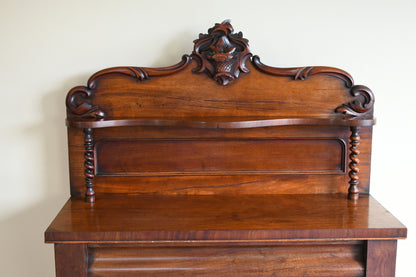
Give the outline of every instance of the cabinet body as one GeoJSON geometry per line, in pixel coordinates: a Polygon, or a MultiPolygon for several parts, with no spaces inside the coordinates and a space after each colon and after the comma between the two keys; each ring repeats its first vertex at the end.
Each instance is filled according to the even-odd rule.
{"type": "Polygon", "coordinates": [[[174,66],[160,68],[118,67],[102,70],[90,77],[87,86],[74,87],[66,96],[71,197],[45,232],[45,242],[55,244],[56,276],[387,276],[394,276],[397,240],[406,238],[407,229],[369,194],[374,95],[367,87],[353,84],[352,77],[344,71],[329,67],[280,68],[267,66],[249,52],[247,40],[239,33],[235,34],[228,21],[216,25],[196,40],[193,53],[174,66]]]}
{"type": "Polygon", "coordinates": [[[164,195],[110,196],[98,198],[92,206],[79,197],[74,197],[69,200],[46,232],[46,241],[55,243],[55,252],[57,276],[221,276],[298,276],[394,276],[397,239],[406,237],[406,229],[371,196],[363,195],[356,201],[349,200],[345,194],[311,194],[281,195],[164,195]]]}
{"type": "Polygon", "coordinates": [[[272,276],[277,273],[282,276],[394,276],[395,268],[396,241],[392,240],[384,241],[345,241],[341,242],[325,241],[312,242],[258,243],[254,244],[242,243],[204,243],[164,244],[158,245],[140,244],[56,244],[55,248],[57,276],[224,276],[272,276]]]}

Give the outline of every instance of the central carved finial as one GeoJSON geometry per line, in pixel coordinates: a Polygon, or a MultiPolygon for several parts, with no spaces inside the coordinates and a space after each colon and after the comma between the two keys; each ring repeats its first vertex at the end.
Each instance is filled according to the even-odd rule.
{"type": "Polygon", "coordinates": [[[217,24],[208,30],[208,34],[200,34],[198,39],[194,41],[195,44],[192,56],[196,58],[198,65],[194,72],[198,73],[205,72],[221,85],[226,85],[240,76],[240,72],[248,73],[249,71],[245,64],[247,59],[252,55],[249,50],[248,45],[248,40],[244,38],[241,32],[234,34],[234,30],[229,20],[225,20],[221,24],[217,24]]]}

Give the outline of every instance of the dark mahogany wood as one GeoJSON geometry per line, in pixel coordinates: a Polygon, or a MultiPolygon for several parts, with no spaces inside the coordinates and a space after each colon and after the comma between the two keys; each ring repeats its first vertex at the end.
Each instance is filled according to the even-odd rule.
{"type": "Polygon", "coordinates": [[[359,170],[359,152],[360,154],[358,147],[360,143],[359,128],[360,127],[351,127],[350,146],[350,153],[349,157],[350,161],[349,166],[350,169],[349,174],[350,179],[349,183],[350,185],[348,191],[348,195],[349,199],[353,200],[357,200],[359,196],[359,187],[358,189],[359,181],[359,174],[358,176],[359,170]]]}
{"type": "Polygon", "coordinates": [[[124,140],[103,140],[96,143],[96,175],[115,175],[156,176],[177,174],[178,175],[246,175],[287,174],[291,173],[296,174],[344,174],[345,170],[344,154],[346,150],[345,142],[338,139],[284,139],[262,138],[214,139],[176,139],[124,140]],[[114,155],[114,153],[127,153],[131,153],[121,158],[114,155]],[[181,153],[192,153],[192,155],[185,155],[181,153]]]}
{"type": "Polygon", "coordinates": [[[248,48],[248,40],[244,38],[241,32],[234,34],[234,30],[228,19],[220,24],[217,24],[208,30],[208,34],[200,34],[198,39],[194,41],[195,45],[192,55],[198,61],[198,67],[194,71],[198,73],[205,72],[221,85],[226,85],[240,76],[240,73],[247,73],[250,71],[246,66],[247,59],[252,55],[248,48]]]}
{"type": "Polygon", "coordinates": [[[340,69],[331,67],[317,66],[313,67],[309,66],[305,67],[287,68],[281,68],[269,66],[262,63],[259,56],[254,56],[252,60],[255,67],[261,72],[276,76],[285,77],[290,77],[296,80],[305,80],[312,76],[320,74],[326,75],[330,75],[338,78],[345,82],[345,87],[352,87],[354,82],[352,76],[348,73],[340,69]]]}
{"type": "Polygon", "coordinates": [[[387,277],[395,275],[396,255],[397,244],[397,240],[376,240],[372,241],[368,241],[367,244],[366,269],[366,277],[387,277]]]}
{"type": "Polygon", "coordinates": [[[365,276],[365,257],[361,254],[365,247],[365,243],[358,241],[323,241],[319,242],[271,242],[254,244],[207,243],[167,243],[124,243],[110,244],[106,243],[76,244],[59,245],[61,250],[80,254],[87,258],[83,261],[76,256],[69,260],[63,260],[58,266],[69,269],[73,267],[75,275],[69,275],[68,271],[60,272],[61,276],[181,276],[232,276],[273,276],[278,271],[280,276],[365,276]]]}
{"type": "Polygon", "coordinates": [[[87,262],[87,245],[79,243],[73,244],[64,244],[56,243],[55,246],[56,273],[56,276],[62,277],[87,276],[88,265],[87,262]]]}
{"type": "MultiPolygon", "coordinates": [[[[115,194],[232,194],[278,194],[347,193],[349,188],[348,155],[350,131],[348,127],[334,126],[306,125],[308,126],[285,126],[229,129],[213,128],[198,128],[167,126],[94,128],[95,155],[106,154],[96,160],[96,174],[94,178],[94,189],[97,198],[106,193],[115,194]],[[261,143],[275,145],[279,142],[292,145],[291,147],[276,146],[280,152],[266,150],[254,153],[259,160],[272,162],[280,167],[259,164],[256,168],[248,169],[247,164],[255,165],[255,160],[248,158],[254,152],[254,148],[237,149],[236,146],[245,141],[252,141],[257,149],[262,148],[261,143]],[[224,171],[218,165],[214,173],[207,159],[214,156],[218,159],[221,155],[228,158],[222,162],[224,171]],[[174,164],[166,165],[167,160],[179,160],[185,168],[195,167],[199,163],[201,169],[196,172],[184,171],[174,164]],[[129,149],[127,154],[123,151],[114,156],[108,150],[107,146],[122,149],[129,149]],[[116,166],[115,175],[108,171],[99,171],[107,165],[116,166]],[[215,147],[227,144],[234,148],[214,152],[215,147]],[[174,153],[174,157],[164,159],[162,153],[174,153]],[[334,152],[327,151],[321,146],[326,143],[334,152]],[[144,149],[148,144],[154,148],[154,152],[144,149]],[[293,147],[303,142],[306,144],[297,149],[293,147]],[[153,173],[145,170],[151,166],[153,173]],[[207,148],[203,149],[198,146],[204,144],[207,148]],[[247,153],[242,159],[237,156],[247,153]],[[318,153],[316,149],[321,149],[323,153],[318,153]],[[201,170],[206,162],[206,170],[201,170]],[[261,168],[270,170],[260,172],[261,168]],[[235,168],[230,172],[231,164],[235,168]],[[141,158],[136,161],[133,157],[141,158]],[[159,171],[160,175],[154,174],[159,171]]],[[[69,140],[71,191],[73,196],[84,196],[84,146],[82,130],[70,127],[69,132],[69,140]]],[[[366,194],[369,189],[371,153],[371,127],[360,127],[360,192],[366,194]]]]}
{"type": "Polygon", "coordinates": [[[292,68],[277,68],[265,65],[261,62],[259,56],[253,56],[253,63],[258,70],[276,76],[292,77],[295,80],[305,80],[311,76],[321,74],[330,75],[339,78],[345,82],[346,87],[351,88],[350,94],[356,98],[352,101],[341,105],[334,110],[338,113],[342,113],[347,115],[360,117],[372,112],[374,101],[374,95],[370,89],[362,85],[353,86],[354,83],[352,77],[346,72],[337,68],[325,67],[314,67],[292,68]]]}
{"type": "Polygon", "coordinates": [[[176,127],[203,128],[218,129],[233,129],[256,128],[265,127],[284,126],[303,125],[314,126],[318,125],[325,126],[373,126],[376,120],[372,119],[340,118],[263,118],[259,117],[245,118],[222,117],[220,118],[188,118],[166,119],[144,118],[137,119],[133,118],[94,121],[72,120],[67,120],[67,126],[79,128],[104,128],[113,127],[136,126],[176,127]]]}
{"type": "Polygon", "coordinates": [[[94,152],[93,129],[89,128],[83,129],[85,135],[84,138],[84,145],[85,149],[84,158],[85,159],[84,163],[85,171],[84,169],[85,181],[86,190],[85,193],[85,198],[86,202],[95,202],[95,192],[93,188],[93,183],[92,181],[95,176],[94,152]]]}
{"type": "Polygon", "coordinates": [[[71,198],[64,207],[46,232],[46,242],[62,242],[66,241],[90,243],[98,241],[102,242],[175,241],[248,241],[325,240],[340,240],[351,239],[364,240],[405,238],[406,228],[375,200],[371,196],[363,195],[355,202],[349,201],[346,195],[338,194],[281,195],[205,195],[183,196],[173,195],[113,196],[97,199],[92,208],[80,198],[71,198]]]}
{"type": "Polygon", "coordinates": [[[88,81],[88,87],[78,86],[70,90],[66,98],[67,114],[68,119],[71,118],[91,118],[100,119],[106,117],[106,113],[97,105],[92,104],[94,96],[96,83],[101,78],[111,74],[116,74],[128,76],[139,81],[143,81],[151,77],[164,76],[173,74],[187,67],[191,58],[187,55],[184,55],[181,62],[175,65],[169,67],[159,68],[133,67],[115,67],[102,70],[94,74],[88,81]]]}
{"type": "Polygon", "coordinates": [[[45,241],[55,244],[56,276],[347,276],[394,276],[397,239],[405,238],[408,230],[369,194],[374,96],[369,88],[354,84],[353,78],[341,69],[318,66],[279,68],[263,64],[258,56],[252,56],[247,39],[239,32],[235,33],[230,21],[223,21],[195,39],[193,52],[174,65],[160,68],[138,67],[115,67],[102,70],[92,75],[85,86],[78,86],[69,91],[66,99],[71,197],[45,232],[45,241]]]}
{"type": "MultiPolygon", "coordinates": [[[[77,253],[86,259],[74,258],[70,255],[61,258],[60,266],[73,267],[77,270],[83,270],[88,262],[88,276],[153,276],[184,276],[201,275],[237,276],[244,274],[251,276],[266,276],[278,272],[280,276],[365,276],[364,272],[391,272],[393,253],[390,248],[385,248],[382,239],[393,240],[406,237],[406,228],[370,196],[363,196],[355,202],[349,201],[345,195],[284,195],[238,196],[234,195],[196,196],[111,196],[99,199],[92,208],[80,198],[71,198],[45,233],[46,241],[56,243],[65,249],[60,243],[70,243],[67,248],[70,253],[77,253]],[[379,242],[382,248],[376,248],[379,242]]],[[[371,276],[394,276],[390,275],[366,275],[371,276]]]]}
{"type": "Polygon", "coordinates": [[[355,97],[353,101],[344,104],[336,108],[336,112],[338,112],[353,116],[359,116],[357,117],[363,116],[368,113],[372,112],[374,101],[374,96],[371,90],[363,85],[358,85],[351,88],[351,95],[355,97]]]}
{"type": "Polygon", "coordinates": [[[363,266],[364,262],[360,253],[363,247],[362,243],[348,242],[335,243],[331,242],[301,244],[294,243],[269,245],[247,245],[243,246],[233,245],[206,245],[202,246],[184,245],[157,247],[150,245],[138,247],[134,245],[94,245],[88,248],[92,258],[89,264],[89,270],[90,276],[273,276],[278,271],[280,276],[363,276],[364,272],[363,266]],[[293,269],[294,264],[300,265],[293,269]],[[119,265],[123,265],[122,270],[119,265]]]}

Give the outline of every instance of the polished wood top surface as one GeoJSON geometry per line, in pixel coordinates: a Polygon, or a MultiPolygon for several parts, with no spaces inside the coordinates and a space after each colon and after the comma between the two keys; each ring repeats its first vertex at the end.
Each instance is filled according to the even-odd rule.
{"type": "Polygon", "coordinates": [[[208,241],[295,240],[326,239],[334,240],[355,239],[394,239],[406,237],[406,228],[373,198],[365,194],[357,201],[348,201],[346,195],[338,194],[315,195],[208,195],[204,196],[176,195],[108,196],[98,198],[94,204],[85,203],[83,198],[74,197],[69,200],[45,233],[46,242],[91,242],[176,241],[208,241]]]}

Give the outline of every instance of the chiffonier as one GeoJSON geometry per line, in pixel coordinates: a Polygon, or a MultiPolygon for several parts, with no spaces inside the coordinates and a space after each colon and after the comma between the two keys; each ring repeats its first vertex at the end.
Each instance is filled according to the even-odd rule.
{"type": "Polygon", "coordinates": [[[394,276],[397,240],[406,238],[407,229],[369,194],[374,95],[368,87],[355,85],[350,74],[337,68],[316,66],[284,68],[268,66],[250,52],[248,41],[241,32],[235,32],[229,21],[224,21],[200,35],[194,42],[193,52],[174,65],[158,68],[128,66],[104,69],[92,75],[85,86],[78,86],[70,90],[66,99],[71,197],[45,232],[45,241],[55,245],[56,276],[361,276],[381,277],[394,276]]]}

